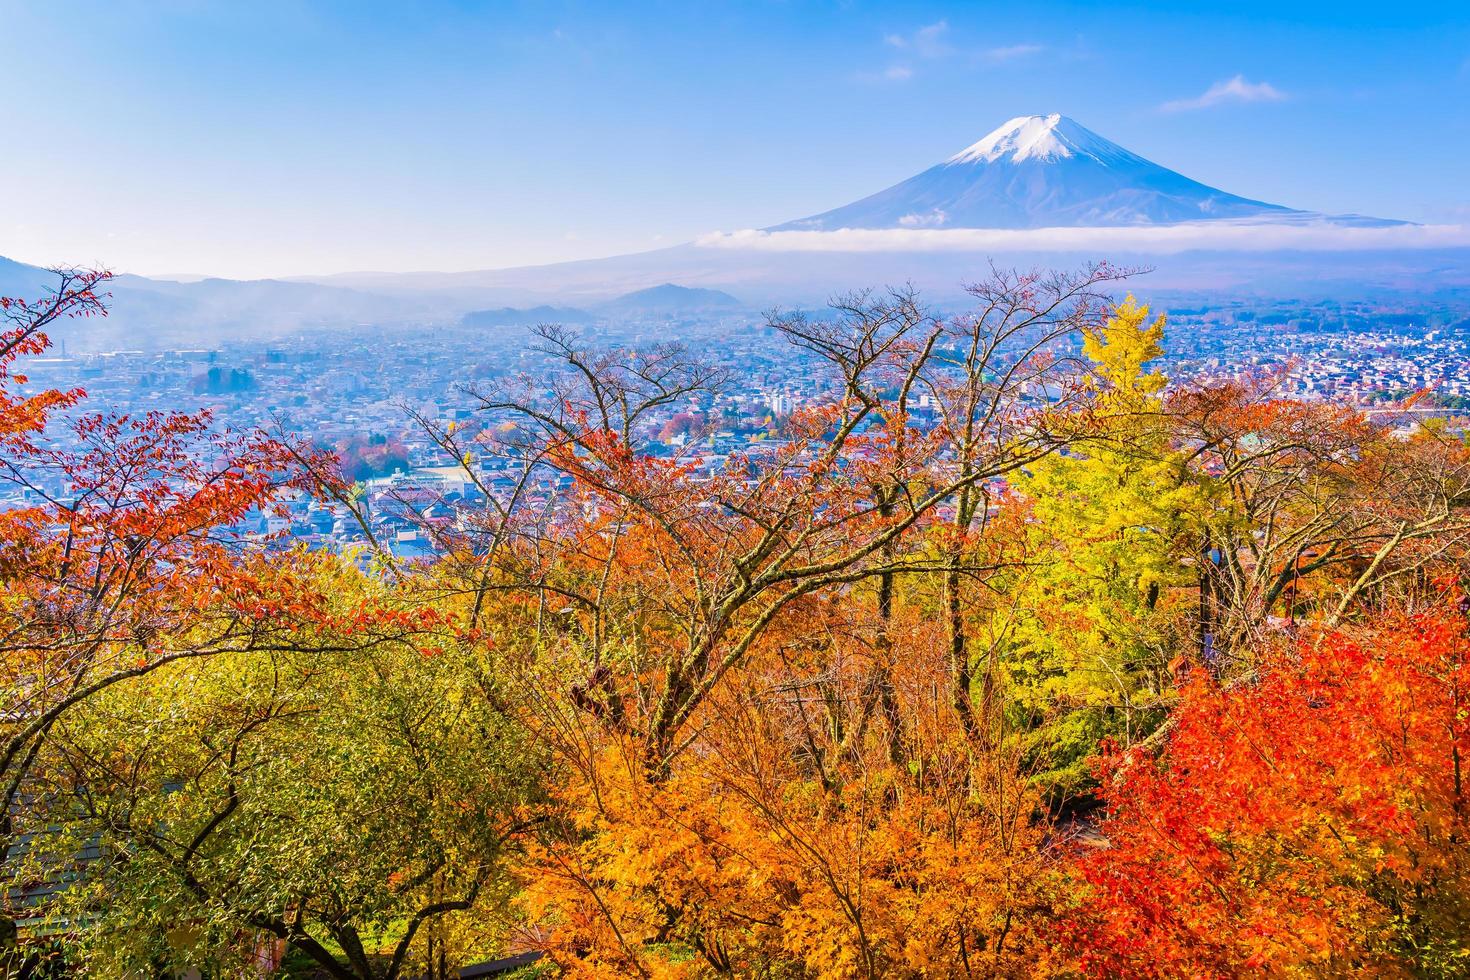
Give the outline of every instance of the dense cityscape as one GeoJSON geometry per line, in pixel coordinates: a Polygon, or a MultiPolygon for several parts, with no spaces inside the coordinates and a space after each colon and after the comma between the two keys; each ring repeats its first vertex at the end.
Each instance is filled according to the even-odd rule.
{"type": "MultiPolygon", "coordinates": [[[[342,551],[368,544],[366,533],[400,557],[427,557],[436,547],[428,528],[452,511],[480,508],[485,502],[463,469],[432,436],[446,425],[472,423],[480,413],[475,390],[501,378],[545,376],[558,359],[539,350],[528,325],[476,326],[471,316],[465,324],[416,331],[332,330],[263,342],[241,341],[207,349],[64,354],[54,350],[24,365],[35,386],[87,390],[86,408],[136,415],[153,411],[208,409],[221,426],[242,431],[263,425],[302,435],[341,458],[345,478],[361,483],[371,527],[365,529],[339,504],[298,498],[286,502],[286,514],[259,513],[237,529],[244,539],[278,549],[296,543],[342,551]]],[[[1265,372],[1275,373],[1282,396],[1352,404],[1396,427],[1428,416],[1456,419],[1470,404],[1470,303],[1453,297],[1432,305],[1420,301],[1303,303],[1171,297],[1163,368],[1176,384],[1219,383],[1265,372]],[[1407,413],[1396,406],[1423,392],[1407,413]]],[[[643,434],[650,452],[678,455],[700,469],[716,472],[730,456],[760,439],[779,439],[781,420],[795,409],[832,399],[840,392],[835,378],[770,328],[758,312],[608,317],[571,328],[587,345],[637,348],[677,338],[694,355],[721,369],[728,383],[651,415],[643,434]]],[[[488,454],[473,465],[487,488],[514,486],[515,462],[488,454]]],[[[24,505],[28,493],[11,486],[0,497],[0,507],[24,505]]],[[[537,492],[552,493],[556,480],[549,472],[537,492]]],[[[65,495],[59,481],[49,491],[65,495]]]]}

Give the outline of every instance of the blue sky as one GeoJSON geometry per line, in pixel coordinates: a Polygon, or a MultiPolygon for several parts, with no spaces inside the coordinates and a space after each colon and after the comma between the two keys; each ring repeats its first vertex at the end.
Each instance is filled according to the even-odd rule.
{"type": "Polygon", "coordinates": [[[54,3],[0,0],[0,131],[0,254],[36,263],[95,262],[143,274],[204,273],[243,277],[349,271],[495,268],[656,248],[717,230],[759,227],[827,209],[898,181],[951,154],[1014,115],[1059,111],[1144,156],[1234,193],[1315,210],[1470,225],[1470,4],[1452,3],[1036,3],[687,2],[683,3],[339,3],[173,0],[54,3]]]}

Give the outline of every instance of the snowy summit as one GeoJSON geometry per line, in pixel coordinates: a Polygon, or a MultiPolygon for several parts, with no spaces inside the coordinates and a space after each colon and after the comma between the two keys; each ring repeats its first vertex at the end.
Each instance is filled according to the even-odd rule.
{"type": "Polygon", "coordinates": [[[946,161],[949,165],[979,162],[991,163],[1004,158],[1012,162],[1031,160],[1052,161],[1080,154],[1097,156],[1119,148],[1064,116],[1055,113],[1046,116],[1034,115],[1014,118],[946,161]]]}

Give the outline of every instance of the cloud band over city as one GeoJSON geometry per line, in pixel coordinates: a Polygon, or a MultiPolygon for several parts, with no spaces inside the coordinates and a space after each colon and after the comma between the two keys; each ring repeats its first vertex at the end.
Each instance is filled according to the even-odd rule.
{"type": "Polygon", "coordinates": [[[715,232],[699,237],[695,244],[703,248],[804,252],[922,252],[1009,249],[1028,251],[1115,250],[1167,253],[1195,250],[1264,251],[1298,249],[1337,251],[1455,247],[1470,245],[1470,227],[1459,225],[1398,225],[1383,227],[1350,227],[1324,220],[1294,224],[1217,221],[1155,226],[1111,227],[1054,227],[1029,229],[933,228],[864,229],[846,228],[829,231],[770,231],[751,229],[715,232]]]}

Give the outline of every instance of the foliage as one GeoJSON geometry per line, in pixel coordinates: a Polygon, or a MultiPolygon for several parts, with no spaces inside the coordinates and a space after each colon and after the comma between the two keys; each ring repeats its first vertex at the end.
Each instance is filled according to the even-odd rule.
{"type": "Polygon", "coordinates": [[[1026,509],[1025,548],[1034,558],[1001,585],[1007,594],[994,615],[1004,620],[991,628],[1003,638],[1008,722],[1042,769],[1042,777],[1055,793],[1074,793],[1085,786],[1089,760],[1101,738],[1115,738],[1127,745],[1147,737],[1164,718],[1172,684],[1168,664],[1187,636],[1191,578],[1184,560],[1198,552],[1200,515],[1208,504],[1207,479],[1189,469],[1185,455],[1171,448],[1161,394],[1166,378],[1144,367],[1162,354],[1164,317],[1149,322],[1149,310],[1130,299],[1117,307],[1102,329],[1085,333],[1083,351],[1092,364],[1098,411],[1078,452],[1052,455],[1031,466],[1014,483],[1026,509]]]}
{"type": "Polygon", "coordinates": [[[311,611],[297,601],[292,567],[236,558],[228,546],[229,527],[253,507],[270,507],[281,491],[300,484],[289,447],[258,433],[237,434],[215,431],[208,414],[152,413],[138,418],[82,410],[83,391],[29,391],[16,359],[43,352],[50,343],[44,331],[70,317],[105,314],[104,273],[60,270],[56,290],[39,301],[0,300],[0,482],[27,501],[0,516],[0,784],[0,853],[4,853],[4,908],[0,910],[0,967],[19,970],[30,967],[16,945],[18,919],[32,915],[33,835],[46,835],[50,817],[41,808],[21,803],[44,797],[36,769],[54,729],[71,712],[114,685],[141,677],[169,663],[229,651],[279,646],[311,611]]]}
{"type": "Polygon", "coordinates": [[[1037,817],[1038,795],[1017,777],[1012,758],[976,759],[957,725],[922,723],[949,714],[944,635],[905,618],[899,627],[924,639],[901,647],[899,713],[915,726],[906,734],[905,768],[892,766],[885,736],[835,731],[829,711],[860,698],[866,671],[833,630],[827,649],[795,649],[745,673],[703,720],[699,751],[681,755],[668,776],[652,780],[639,764],[637,747],[620,740],[590,737],[559,801],[569,816],[546,832],[525,877],[527,917],[553,926],[548,949],[573,975],[838,977],[950,975],[1047,976],[1057,966],[1044,938],[1061,894],[1062,874],[1037,817]],[[825,706],[803,696],[826,683],[825,706]]]}
{"type": "Polygon", "coordinates": [[[327,633],[356,630],[355,642],[320,642],[268,655],[241,653],[182,663],[92,701],[58,733],[77,782],[88,787],[85,825],[103,827],[103,843],[117,855],[112,869],[74,891],[62,916],[99,919],[82,941],[90,975],[129,977],[153,964],[228,969],[249,961],[263,940],[285,939],[335,976],[391,978],[421,970],[436,941],[456,963],[472,953],[489,953],[502,929],[486,911],[505,891],[504,859],[533,815],[540,757],[511,718],[494,707],[505,699],[491,654],[421,620],[412,643],[397,632],[392,600],[351,569],[320,560],[315,586],[330,597],[327,633]]]}
{"type": "Polygon", "coordinates": [[[1184,687],[1166,752],[1156,761],[1136,751],[1112,751],[1099,761],[1110,811],[1101,828],[1107,844],[1079,864],[1089,887],[1074,940],[1089,971],[1114,976],[1364,975],[1462,976],[1470,965],[1470,864],[1462,767],[1470,742],[1465,701],[1470,672],[1465,618],[1440,611],[1364,629],[1309,638],[1247,685],[1225,686],[1198,672],[1184,687]]]}
{"type": "Polygon", "coordinates": [[[396,470],[407,471],[409,466],[407,449],[397,437],[390,439],[380,433],[367,437],[357,436],[338,440],[331,448],[337,458],[343,478],[350,483],[388,476],[396,470]]]}
{"type": "Polygon", "coordinates": [[[909,289],[839,296],[828,319],[773,313],[768,325],[827,372],[832,397],[807,404],[712,468],[693,448],[720,420],[724,372],[675,345],[600,350],[559,327],[538,327],[534,343],[562,368],[532,377],[495,376],[471,391],[481,417],[447,425],[408,413],[469,484],[452,521],[423,519],[434,562],[258,550],[231,530],[247,514],[311,492],[371,528],[356,481],[406,455],[398,437],[348,441],[338,459],[280,434],[219,432],[207,414],[119,417],[82,411],[82,392],[28,392],[14,365],[45,349],[44,327],[104,309],[100,275],[68,272],[50,300],[0,303],[0,475],[30,492],[28,506],[0,515],[0,755],[8,912],[3,969],[36,971],[58,948],[89,975],[123,977],[194,967],[219,976],[282,951],[334,978],[444,977],[465,960],[533,948],[561,975],[673,977],[1464,975],[1467,905],[1461,772],[1466,737],[1464,581],[1470,532],[1470,448],[1440,423],[1398,432],[1346,406],[1287,400],[1269,374],[1212,386],[1170,384],[1158,370],[1165,319],[1104,294],[1125,273],[1101,264],[1070,273],[993,271],[968,287],[969,313],[939,318],[909,289]],[[52,946],[23,938],[44,920],[52,946]]]}

